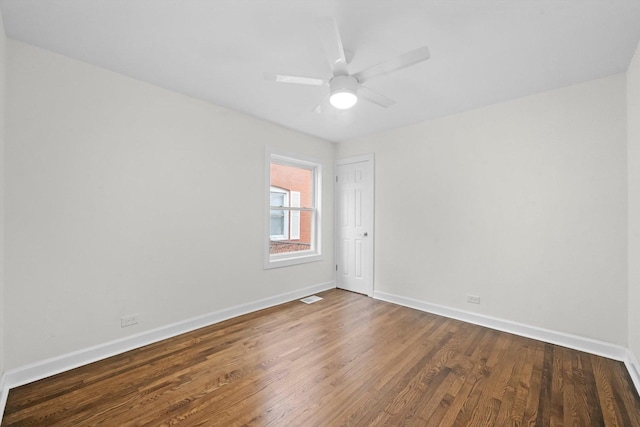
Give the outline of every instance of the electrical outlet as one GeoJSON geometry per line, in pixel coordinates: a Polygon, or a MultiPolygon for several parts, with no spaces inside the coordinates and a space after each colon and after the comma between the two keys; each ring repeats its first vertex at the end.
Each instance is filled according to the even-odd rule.
{"type": "Polygon", "coordinates": [[[470,303],[476,304],[480,304],[480,297],[475,295],[467,294],[467,302],[470,303]]]}
{"type": "Polygon", "coordinates": [[[134,325],[138,323],[138,315],[128,315],[130,316],[125,316],[121,318],[121,327],[125,327],[134,325]]]}

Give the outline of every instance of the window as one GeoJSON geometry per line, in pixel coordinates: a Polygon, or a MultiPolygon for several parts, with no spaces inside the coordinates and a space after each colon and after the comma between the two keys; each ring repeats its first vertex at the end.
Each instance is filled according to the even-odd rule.
{"type": "Polygon", "coordinates": [[[268,234],[265,239],[265,269],[314,261],[321,259],[320,240],[320,211],[319,207],[321,166],[317,161],[271,152],[267,153],[267,195],[268,205],[267,226],[268,234]]]}
{"type": "Polygon", "coordinates": [[[275,187],[270,187],[270,238],[272,241],[289,239],[289,211],[281,210],[274,210],[273,207],[289,207],[289,191],[275,187]]]}

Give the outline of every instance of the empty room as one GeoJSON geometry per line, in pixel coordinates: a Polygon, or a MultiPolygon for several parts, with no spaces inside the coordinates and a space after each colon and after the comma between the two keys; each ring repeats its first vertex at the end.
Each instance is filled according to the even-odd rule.
{"type": "Polygon", "coordinates": [[[640,0],[405,1],[267,0],[0,0],[0,412],[2,426],[520,426],[640,426],[640,0]]]}

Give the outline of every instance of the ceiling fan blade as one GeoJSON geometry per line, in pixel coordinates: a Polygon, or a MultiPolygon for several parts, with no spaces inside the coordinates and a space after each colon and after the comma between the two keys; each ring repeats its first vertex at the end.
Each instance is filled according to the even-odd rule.
{"type": "Polygon", "coordinates": [[[317,114],[322,114],[324,110],[323,103],[321,103],[317,105],[312,111],[317,114]]]}
{"type": "Polygon", "coordinates": [[[320,86],[328,84],[328,80],[318,78],[310,77],[299,76],[283,75],[271,73],[263,73],[265,79],[281,83],[288,83],[310,85],[320,86]]]}
{"type": "Polygon", "coordinates": [[[344,75],[348,74],[346,57],[336,20],[333,18],[321,18],[317,21],[320,32],[320,38],[332,71],[334,75],[344,75]]]}
{"type": "Polygon", "coordinates": [[[329,100],[330,96],[328,94],[324,96],[323,96],[321,100],[317,106],[314,107],[312,111],[317,114],[324,114],[333,113],[335,109],[331,105],[329,100]]]}
{"type": "Polygon", "coordinates": [[[359,72],[354,74],[360,83],[364,83],[374,77],[402,69],[426,60],[430,58],[430,53],[428,47],[425,46],[406,53],[395,58],[378,64],[365,69],[359,72]]]}
{"type": "Polygon", "coordinates": [[[387,97],[367,87],[363,86],[359,86],[358,91],[358,95],[367,100],[382,107],[387,108],[391,106],[397,102],[392,99],[387,97]]]}
{"type": "Polygon", "coordinates": [[[283,74],[263,73],[265,80],[272,80],[279,83],[292,83],[302,85],[321,86],[329,84],[329,80],[321,79],[315,77],[293,76],[288,76],[283,74]]]}

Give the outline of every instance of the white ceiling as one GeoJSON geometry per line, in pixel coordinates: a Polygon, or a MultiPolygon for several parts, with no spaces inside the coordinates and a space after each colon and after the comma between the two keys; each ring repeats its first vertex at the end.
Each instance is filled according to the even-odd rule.
{"type": "Polygon", "coordinates": [[[626,71],[640,37],[640,0],[449,0],[445,1],[357,0],[0,0],[0,8],[8,36],[40,47],[331,141],[342,141],[531,94],[626,71]],[[374,79],[366,85],[398,102],[387,109],[362,101],[349,111],[325,110],[321,115],[312,111],[326,95],[329,88],[276,83],[262,79],[265,72],[329,78],[331,74],[316,27],[316,17],[335,16],[345,48],[353,57],[348,69],[352,73],[421,46],[429,45],[432,59],[401,71],[374,79]]]}

